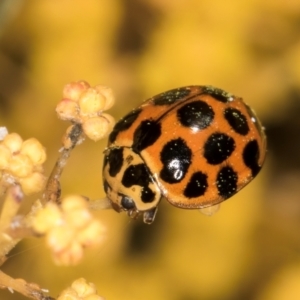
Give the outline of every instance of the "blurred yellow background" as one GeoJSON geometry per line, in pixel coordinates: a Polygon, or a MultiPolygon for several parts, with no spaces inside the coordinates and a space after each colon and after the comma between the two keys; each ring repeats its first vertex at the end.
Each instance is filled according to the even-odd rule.
{"type": "MultiPolygon", "coordinates": [[[[26,240],[16,247],[3,267],[4,271],[14,277],[20,277],[50,290],[50,295],[54,297],[74,280],[82,276],[97,285],[99,293],[108,300],[156,299],[163,300],[300,300],[300,0],[277,1],[240,0],[129,0],[125,1],[105,0],[1,0],[0,6],[0,126],[7,126],[10,132],[17,132],[25,139],[34,136],[47,148],[48,159],[46,166],[48,175],[58,155],[61,137],[67,125],[56,118],[55,105],[60,100],[63,86],[71,81],[86,80],[92,85],[103,84],[113,88],[118,102],[109,112],[117,119],[147,98],[172,88],[194,84],[198,85],[211,84],[243,97],[256,111],[266,128],[269,146],[267,161],[258,178],[238,194],[221,205],[221,210],[212,217],[207,217],[196,211],[179,210],[166,203],[161,204],[154,224],[149,226],[112,211],[105,211],[96,213],[107,228],[106,243],[100,248],[86,253],[84,261],[78,267],[59,267],[54,265],[42,239],[26,240]]],[[[102,153],[107,141],[95,143],[87,141],[75,149],[62,177],[63,196],[74,192],[94,199],[104,196],[101,177],[102,153]]],[[[0,299],[21,300],[23,296],[0,290],[0,299]]],[[[28,206],[34,198],[26,200],[28,206]]]]}

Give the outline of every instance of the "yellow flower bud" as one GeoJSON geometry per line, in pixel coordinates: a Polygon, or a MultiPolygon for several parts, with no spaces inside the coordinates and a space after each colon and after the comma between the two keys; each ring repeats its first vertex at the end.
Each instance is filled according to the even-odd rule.
{"type": "Polygon", "coordinates": [[[78,297],[76,292],[70,288],[69,288],[65,290],[58,296],[57,300],[83,300],[78,297]]]}
{"type": "Polygon", "coordinates": [[[23,142],[20,153],[28,156],[35,166],[36,165],[40,165],[44,163],[46,159],[46,153],[44,148],[37,139],[33,138],[31,138],[23,142]]]}
{"type": "Polygon", "coordinates": [[[74,228],[81,228],[87,225],[91,219],[91,215],[87,209],[80,209],[78,210],[73,210],[67,213],[66,216],[66,222],[71,226],[74,228]]]}
{"type": "Polygon", "coordinates": [[[76,101],[65,98],[59,102],[56,107],[56,111],[59,118],[63,120],[67,120],[74,121],[78,119],[79,117],[79,106],[77,102],[76,101]]]}
{"type": "Polygon", "coordinates": [[[32,174],[26,177],[22,178],[20,178],[20,184],[24,193],[27,195],[28,195],[39,192],[45,187],[46,182],[46,178],[42,173],[38,172],[33,172],[32,174]]]}
{"type": "Polygon", "coordinates": [[[66,289],[61,293],[57,299],[58,300],[104,300],[104,298],[97,295],[97,291],[95,285],[92,283],[87,282],[85,278],[79,278],[72,283],[72,286],[66,289]]]}
{"type": "Polygon", "coordinates": [[[0,169],[2,170],[7,167],[7,166],[12,155],[10,150],[5,145],[1,144],[0,145],[0,169]]]}
{"type": "Polygon", "coordinates": [[[111,130],[115,123],[113,117],[107,114],[102,114],[101,116],[88,119],[82,124],[82,127],[85,134],[91,139],[95,141],[97,141],[103,138],[109,134],[111,130]]]}
{"type": "Polygon", "coordinates": [[[82,259],[83,255],[83,251],[82,247],[79,243],[75,242],[72,243],[72,244],[65,249],[59,252],[55,253],[54,254],[54,259],[56,264],[61,265],[75,265],[82,259]]]}
{"type": "Polygon", "coordinates": [[[68,212],[74,210],[78,210],[85,209],[88,207],[88,203],[87,202],[82,196],[75,195],[72,195],[65,197],[62,202],[61,207],[64,212],[68,212]]]}
{"type": "Polygon", "coordinates": [[[71,287],[75,290],[79,297],[85,297],[96,293],[97,292],[94,284],[92,283],[88,283],[84,278],[80,278],[73,282],[72,286],[71,287]]]}
{"type": "Polygon", "coordinates": [[[14,176],[17,177],[26,177],[30,175],[32,173],[33,169],[33,164],[29,157],[23,154],[16,154],[18,155],[13,155],[9,163],[7,170],[10,173],[14,176]]]}
{"type": "Polygon", "coordinates": [[[102,85],[99,85],[95,86],[95,88],[100,94],[104,95],[105,99],[105,104],[102,109],[103,110],[107,110],[113,106],[115,102],[115,98],[113,92],[111,88],[102,85]]]}
{"type": "Polygon", "coordinates": [[[55,226],[61,225],[62,221],[63,223],[62,217],[62,213],[60,209],[56,204],[52,203],[47,203],[46,207],[45,208],[40,210],[33,219],[32,224],[33,227],[36,232],[43,234],[47,232],[55,226]]]}
{"type": "Polygon", "coordinates": [[[80,231],[77,235],[76,240],[82,244],[84,246],[92,246],[97,244],[101,242],[104,238],[105,227],[99,222],[95,220],[94,220],[85,228],[80,231]]]}
{"type": "Polygon", "coordinates": [[[61,206],[62,210],[65,214],[65,219],[67,224],[73,228],[81,228],[85,226],[86,226],[91,219],[92,218],[90,213],[88,209],[87,208],[88,206],[86,201],[83,197],[75,195],[71,196],[69,196],[65,198],[64,199],[61,206]]]}
{"type": "Polygon", "coordinates": [[[46,234],[46,239],[48,246],[51,250],[54,259],[57,264],[64,265],[77,264],[81,259],[83,255],[83,249],[87,247],[96,245],[103,239],[104,227],[100,222],[94,219],[88,208],[87,201],[81,196],[73,195],[65,198],[60,206],[53,203],[48,203],[44,209],[38,212],[33,221],[33,229],[38,232],[46,234]]]}
{"type": "Polygon", "coordinates": [[[69,248],[73,240],[76,233],[72,228],[65,224],[65,225],[54,227],[48,232],[47,238],[47,242],[48,246],[52,249],[53,252],[59,252],[64,251],[65,248],[69,248]]]}
{"type": "Polygon", "coordinates": [[[95,115],[103,110],[103,108],[105,104],[106,99],[104,95],[99,93],[96,89],[92,88],[89,88],[89,89],[82,93],[82,94],[79,100],[80,114],[83,115],[95,115]]]}
{"type": "Polygon", "coordinates": [[[23,141],[21,137],[16,133],[13,133],[6,135],[2,143],[4,145],[10,149],[10,150],[13,154],[19,152],[21,148],[23,141]]]}
{"type": "Polygon", "coordinates": [[[82,93],[84,91],[90,87],[90,86],[87,82],[83,81],[79,81],[77,82],[73,82],[69,84],[65,85],[64,89],[63,90],[63,97],[71,100],[78,101],[80,96],[82,93]]]}

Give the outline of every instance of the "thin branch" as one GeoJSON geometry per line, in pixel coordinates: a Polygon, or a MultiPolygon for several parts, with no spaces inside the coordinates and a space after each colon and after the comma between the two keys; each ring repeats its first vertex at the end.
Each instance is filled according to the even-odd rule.
{"type": "Polygon", "coordinates": [[[91,210],[95,210],[95,211],[107,209],[112,209],[111,201],[107,198],[101,198],[103,199],[98,199],[90,201],[89,202],[89,207],[91,210]]]}
{"type": "Polygon", "coordinates": [[[0,256],[1,260],[20,240],[19,238],[14,238],[7,233],[10,228],[13,219],[17,213],[20,206],[23,198],[23,194],[20,187],[16,185],[9,189],[5,198],[0,218],[0,256]]]}
{"type": "Polygon", "coordinates": [[[43,196],[43,200],[46,202],[52,201],[53,202],[59,203],[60,201],[61,190],[60,183],[60,178],[63,170],[71,153],[75,146],[82,142],[83,138],[83,133],[81,124],[75,123],[77,124],[73,124],[66,134],[63,141],[63,147],[56,163],[50,175],[46,186],[44,195],[43,196]]]}
{"type": "Polygon", "coordinates": [[[1,283],[0,288],[4,289],[7,288],[12,291],[16,291],[21,294],[31,299],[38,300],[55,300],[55,299],[49,296],[45,296],[42,290],[38,285],[31,283],[27,283],[25,280],[21,279],[15,279],[6,274],[0,270],[0,281],[1,283]]]}

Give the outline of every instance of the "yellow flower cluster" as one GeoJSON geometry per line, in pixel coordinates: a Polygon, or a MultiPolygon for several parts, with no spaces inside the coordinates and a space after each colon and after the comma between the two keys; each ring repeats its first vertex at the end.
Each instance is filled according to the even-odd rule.
{"type": "Polygon", "coordinates": [[[46,179],[43,173],[43,168],[42,164],[46,161],[46,153],[44,148],[37,139],[33,138],[23,141],[21,137],[16,133],[12,133],[4,135],[0,143],[0,186],[4,189],[13,184],[20,184],[24,193],[28,195],[42,190],[44,187],[46,179]]]}
{"type": "Polygon", "coordinates": [[[75,195],[64,198],[60,207],[52,202],[47,203],[45,207],[38,212],[33,220],[32,225],[33,228],[37,233],[46,235],[47,243],[52,252],[53,257],[56,263],[62,265],[73,265],[78,263],[81,259],[83,255],[83,248],[91,247],[100,243],[104,238],[105,228],[98,220],[94,219],[88,208],[88,203],[83,197],[75,195]]]}
{"type": "Polygon", "coordinates": [[[75,280],[70,287],[65,290],[58,296],[57,300],[104,300],[104,298],[97,295],[97,291],[94,284],[92,283],[88,283],[84,278],[80,278],[80,279],[75,280]]]}
{"type": "Polygon", "coordinates": [[[107,110],[113,106],[115,100],[111,89],[107,87],[99,85],[92,87],[85,81],[81,81],[68,84],[64,87],[63,94],[63,99],[57,104],[56,111],[60,119],[70,121],[73,123],[77,123],[82,124],[83,132],[92,140],[96,141],[106,136],[111,130],[114,124],[114,120],[112,116],[102,112],[107,110]]]}

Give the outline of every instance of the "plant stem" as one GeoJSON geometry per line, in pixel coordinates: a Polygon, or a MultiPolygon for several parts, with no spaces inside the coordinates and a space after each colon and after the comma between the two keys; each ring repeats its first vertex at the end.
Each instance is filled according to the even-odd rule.
{"type": "Polygon", "coordinates": [[[0,281],[1,283],[0,288],[7,288],[12,291],[16,291],[25,296],[31,299],[38,300],[55,300],[55,299],[49,296],[45,296],[39,286],[35,284],[29,283],[22,279],[15,279],[4,273],[4,272],[0,271],[0,281]]]}
{"type": "Polygon", "coordinates": [[[76,123],[71,126],[67,131],[63,139],[63,147],[60,151],[60,155],[48,179],[43,197],[44,202],[52,201],[53,202],[60,203],[61,188],[60,185],[60,178],[63,170],[67,162],[68,158],[69,158],[74,147],[82,142],[84,138],[81,124],[76,123]]]}

